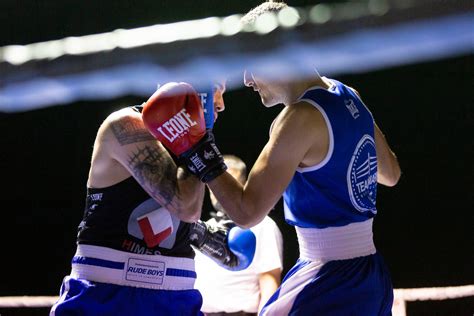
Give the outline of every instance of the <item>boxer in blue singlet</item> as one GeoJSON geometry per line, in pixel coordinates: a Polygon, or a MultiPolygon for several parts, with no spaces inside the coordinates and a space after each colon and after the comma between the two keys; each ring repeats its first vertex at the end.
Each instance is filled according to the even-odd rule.
{"type": "MultiPolygon", "coordinates": [[[[101,125],[95,141],[87,186],[87,194],[84,215],[78,229],[76,252],[72,260],[72,271],[63,281],[59,299],[50,312],[50,316],[75,315],[145,316],[154,315],[201,315],[202,296],[194,287],[196,276],[194,268],[194,251],[191,246],[199,250],[205,246],[212,259],[235,270],[240,269],[244,258],[249,265],[253,257],[242,258],[232,252],[231,237],[225,238],[227,231],[213,230],[199,221],[204,193],[204,185],[177,166],[167,150],[146,130],[142,116],[143,105],[125,108],[111,114],[101,125]],[[220,257],[212,257],[214,252],[224,255],[220,257]]],[[[198,98],[186,100],[184,105],[193,107],[195,116],[206,110],[206,121],[211,128],[218,111],[224,110],[223,95],[225,85],[218,84],[213,91],[203,109],[198,98]]],[[[241,238],[249,232],[229,229],[237,234],[231,235],[241,238]]],[[[171,99],[154,100],[160,107],[171,99]]],[[[175,83],[173,87],[181,87],[184,83],[175,83]]]]}
{"type": "MultiPolygon", "coordinates": [[[[285,277],[280,287],[262,310],[261,315],[348,315],[367,316],[390,315],[393,299],[393,291],[389,273],[373,242],[372,229],[373,219],[377,213],[376,202],[377,184],[392,186],[397,183],[401,174],[397,159],[369,111],[355,90],[335,80],[320,76],[315,69],[311,77],[304,77],[300,80],[276,78],[268,69],[253,69],[244,73],[244,84],[258,92],[264,105],[268,107],[281,103],[285,106],[272,125],[269,140],[255,163],[245,184],[241,185],[226,172],[207,183],[230,217],[241,227],[250,227],[261,221],[283,195],[286,221],[296,228],[299,243],[300,259],[285,277]]],[[[277,12],[288,7],[284,2],[269,1],[250,11],[243,19],[243,23],[252,23],[261,15],[267,12],[277,12]]]]}

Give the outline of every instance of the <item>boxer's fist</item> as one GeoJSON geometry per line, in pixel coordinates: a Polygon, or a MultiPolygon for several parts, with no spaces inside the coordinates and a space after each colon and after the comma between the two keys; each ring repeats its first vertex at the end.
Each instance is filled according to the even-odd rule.
{"type": "Polygon", "coordinates": [[[238,258],[238,265],[231,270],[237,271],[244,269],[248,267],[252,262],[255,254],[256,248],[256,237],[253,232],[249,229],[243,229],[237,226],[235,226],[228,231],[227,239],[229,248],[234,255],[238,258]]]}
{"type": "Polygon", "coordinates": [[[179,83],[173,82],[161,86],[148,100],[143,106],[142,115],[143,122],[152,135],[179,158],[187,166],[189,171],[198,177],[202,182],[208,182],[224,172],[227,168],[224,162],[222,155],[215,144],[213,135],[211,131],[206,129],[206,124],[200,98],[196,91],[188,84],[183,82],[179,83]]]}
{"type": "Polygon", "coordinates": [[[172,82],[160,87],[147,101],[144,105],[142,113],[143,122],[152,135],[166,147],[179,157],[184,152],[190,149],[201,140],[206,133],[205,123],[203,110],[199,96],[192,86],[183,82],[178,83],[172,82]]]}
{"type": "Polygon", "coordinates": [[[192,246],[213,260],[220,266],[228,270],[235,271],[239,271],[247,268],[251,263],[255,254],[256,244],[256,238],[252,231],[248,229],[242,229],[236,226],[230,229],[226,229],[218,225],[214,220],[207,223],[200,221],[192,224],[189,238],[192,246]]]}
{"type": "Polygon", "coordinates": [[[202,182],[207,183],[224,172],[227,168],[222,155],[215,143],[213,134],[209,129],[202,139],[190,149],[182,154],[180,157],[184,162],[190,172],[198,177],[202,182]]]}

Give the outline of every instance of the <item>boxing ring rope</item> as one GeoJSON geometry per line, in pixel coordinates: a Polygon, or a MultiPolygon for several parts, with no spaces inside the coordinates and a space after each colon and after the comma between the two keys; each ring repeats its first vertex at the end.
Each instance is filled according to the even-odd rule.
{"type": "Polygon", "coordinates": [[[474,285],[466,285],[462,286],[439,287],[423,288],[396,289],[394,289],[394,303],[392,309],[393,316],[407,316],[406,309],[406,301],[411,301],[443,300],[474,296],[474,285]]]}
{"type": "Polygon", "coordinates": [[[50,307],[58,300],[59,296],[5,296],[0,298],[0,308],[37,308],[50,307]]]}
{"type": "MultiPolygon", "coordinates": [[[[394,316],[407,316],[406,309],[406,302],[413,301],[442,300],[453,299],[474,296],[474,285],[466,285],[462,286],[439,287],[421,288],[394,289],[395,300],[392,311],[394,316]]],[[[0,308],[42,308],[51,307],[57,300],[59,296],[5,296],[0,298],[0,308]]]]}
{"type": "Polygon", "coordinates": [[[359,3],[323,4],[307,7],[290,8],[280,14],[271,14],[253,27],[245,28],[239,24],[240,13],[224,17],[209,17],[197,20],[155,25],[126,30],[120,29],[105,33],[66,38],[24,45],[10,45],[0,48],[0,112],[13,113],[90,100],[108,100],[131,95],[148,98],[156,89],[157,85],[170,81],[187,81],[200,90],[208,87],[205,78],[212,81],[227,78],[227,90],[243,87],[242,69],[272,69],[274,75],[299,78],[313,75],[314,69],[307,64],[316,65],[316,61],[325,60],[317,66],[319,72],[326,75],[362,73],[397,66],[469,54],[474,50],[474,1],[428,0],[406,1],[367,0],[359,3]],[[294,19],[295,11],[301,16],[301,23],[294,19]]]}

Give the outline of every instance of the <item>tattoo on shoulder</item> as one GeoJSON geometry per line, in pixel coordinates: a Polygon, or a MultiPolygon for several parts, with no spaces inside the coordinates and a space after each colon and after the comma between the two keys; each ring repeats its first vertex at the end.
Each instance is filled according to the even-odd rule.
{"type": "Polygon", "coordinates": [[[131,169],[140,183],[148,188],[153,195],[159,195],[164,199],[166,204],[164,206],[170,204],[177,192],[177,187],[176,166],[170,157],[165,152],[163,149],[146,145],[142,147],[138,147],[138,149],[130,155],[128,163],[131,169]]]}
{"type": "Polygon", "coordinates": [[[121,145],[125,145],[145,141],[153,140],[153,137],[143,125],[142,123],[137,120],[127,120],[126,122],[122,121],[123,122],[115,122],[111,123],[111,127],[114,134],[120,144],[121,145]]]}

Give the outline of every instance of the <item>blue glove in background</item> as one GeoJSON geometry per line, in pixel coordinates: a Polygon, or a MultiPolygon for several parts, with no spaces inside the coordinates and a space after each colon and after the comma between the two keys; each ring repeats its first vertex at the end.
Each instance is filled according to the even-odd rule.
{"type": "Polygon", "coordinates": [[[235,226],[229,230],[228,235],[228,244],[229,248],[235,256],[239,259],[238,265],[231,267],[224,267],[228,270],[234,271],[238,271],[246,269],[252,262],[255,254],[256,246],[256,238],[253,232],[249,229],[243,229],[237,226],[235,226]]]}

